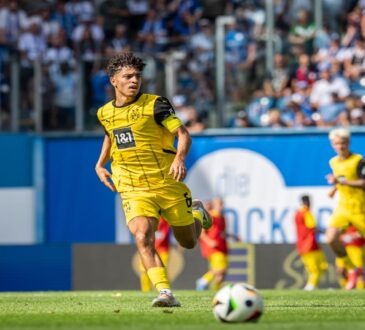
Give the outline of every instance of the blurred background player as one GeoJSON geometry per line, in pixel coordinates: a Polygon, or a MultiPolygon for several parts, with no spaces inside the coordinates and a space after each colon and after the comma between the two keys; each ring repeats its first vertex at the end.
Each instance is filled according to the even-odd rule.
{"type": "MultiPolygon", "coordinates": [[[[166,220],[161,216],[159,223],[157,231],[155,233],[155,247],[160,257],[162,262],[167,270],[168,263],[170,244],[170,237],[171,229],[168,224],[166,220]]],[[[141,292],[148,292],[152,290],[153,286],[143,265],[140,259],[139,270],[140,268],[140,276],[141,292]]]]}
{"type": "MultiPolygon", "coordinates": [[[[364,252],[363,247],[365,243],[365,240],[353,225],[349,226],[339,237],[340,240],[345,247],[348,257],[358,270],[357,274],[357,278],[356,289],[364,289],[364,276],[363,272],[364,268],[364,252]]],[[[343,258],[336,258],[335,262],[337,271],[340,276],[339,283],[342,288],[346,288],[347,282],[347,270],[343,258]]],[[[335,187],[334,185],[328,194],[330,198],[334,197],[337,191],[336,185],[335,187]]]]}
{"type": "MultiPolygon", "coordinates": [[[[364,261],[364,252],[363,247],[365,243],[364,239],[356,229],[354,226],[350,226],[344,233],[340,235],[340,241],[344,244],[347,254],[351,261],[360,271],[358,273],[357,278],[356,289],[364,289],[364,277],[363,273],[364,261]]],[[[342,258],[336,258],[336,269],[340,276],[340,283],[341,287],[345,288],[347,283],[347,271],[342,258]]]]}
{"type": "Polygon", "coordinates": [[[359,232],[365,238],[365,161],[362,155],[350,152],[350,132],[346,129],[342,128],[332,129],[329,135],[331,144],[337,155],[330,160],[330,166],[333,172],[326,177],[329,184],[334,185],[339,194],[339,201],[331,217],[329,225],[326,232],[327,241],[337,257],[342,259],[341,263],[346,267],[348,279],[345,288],[349,290],[356,288],[357,279],[362,270],[357,268],[353,263],[349,257],[344,246],[340,240],[340,236],[343,230],[347,228],[352,224],[359,232]]]}
{"type": "Polygon", "coordinates": [[[201,249],[202,256],[208,260],[209,264],[209,271],[196,281],[196,290],[200,291],[209,289],[209,287],[217,291],[221,286],[224,280],[228,266],[228,254],[227,237],[232,237],[237,240],[239,239],[236,236],[226,233],[226,221],[222,212],[224,205],[223,201],[220,197],[216,197],[212,201],[206,202],[206,208],[210,214],[213,220],[213,224],[211,228],[207,230],[203,230],[199,240],[201,249]]]}
{"type": "Polygon", "coordinates": [[[315,220],[310,208],[311,204],[310,198],[307,194],[300,197],[301,203],[301,207],[295,212],[295,220],[297,236],[297,241],[296,245],[298,253],[302,260],[308,275],[307,283],[304,288],[304,290],[310,291],[318,287],[319,281],[321,276],[328,266],[325,256],[318,243],[316,237],[318,231],[315,220]]]}

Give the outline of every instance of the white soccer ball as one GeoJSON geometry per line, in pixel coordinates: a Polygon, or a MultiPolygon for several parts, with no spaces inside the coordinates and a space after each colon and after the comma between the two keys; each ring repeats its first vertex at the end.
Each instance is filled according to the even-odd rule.
{"type": "Polygon", "coordinates": [[[216,319],[223,322],[234,323],[253,321],[257,321],[263,312],[263,299],[257,289],[252,286],[245,283],[238,283],[225,286],[217,292],[213,300],[213,313],[216,319]]]}

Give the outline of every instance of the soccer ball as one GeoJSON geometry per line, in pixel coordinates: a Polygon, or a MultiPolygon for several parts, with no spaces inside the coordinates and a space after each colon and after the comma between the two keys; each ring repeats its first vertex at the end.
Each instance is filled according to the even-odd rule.
{"type": "Polygon", "coordinates": [[[213,313],[216,319],[223,322],[234,323],[253,321],[257,321],[263,312],[263,299],[257,289],[252,286],[245,283],[238,283],[225,286],[217,292],[213,300],[213,313]]]}

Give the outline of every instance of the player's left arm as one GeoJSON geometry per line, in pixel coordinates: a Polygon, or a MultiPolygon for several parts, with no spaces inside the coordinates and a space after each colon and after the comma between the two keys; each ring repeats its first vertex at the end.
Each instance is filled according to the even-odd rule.
{"type": "Polygon", "coordinates": [[[357,174],[358,178],[355,180],[347,180],[346,178],[342,177],[336,178],[336,184],[352,187],[365,189],[365,159],[362,158],[359,162],[357,166],[357,174]]]}
{"type": "Polygon", "coordinates": [[[176,181],[183,181],[186,176],[187,172],[185,164],[185,160],[190,149],[192,141],[191,137],[184,125],[182,125],[176,129],[175,133],[178,139],[177,148],[177,152],[175,157],[172,163],[170,168],[169,175],[172,175],[176,181]]]}
{"type": "Polygon", "coordinates": [[[95,170],[101,182],[111,190],[116,192],[116,188],[113,183],[110,179],[111,178],[111,174],[109,172],[105,167],[105,166],[108,162],[110,159],[111,142],[110,138],[108,134],[105,134],[103,143],[98,160],[95,167],[95,170]]]}
{"type": "Polygon", "coordinates": [[[176,153],[175,157],[170,167],[169,174],[177,181],[182,181],[186,176],[187,170],[184,162],[188,153],[189,152],[192,140],[189,133],[183,124],[180,120],[176,115],[173,107],[167,98],[163,97],[160,97],[155,100],[154,111],[155,121],[160,125],[165,127],[169,132],[176,135],[178,140],[177,144],[176,153]]]}

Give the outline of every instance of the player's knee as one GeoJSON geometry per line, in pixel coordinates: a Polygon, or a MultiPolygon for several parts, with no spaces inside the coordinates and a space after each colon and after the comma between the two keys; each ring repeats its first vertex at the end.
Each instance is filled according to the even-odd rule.
{"type": "Polygon", "coordinates": [[[179,240],[179,244],[183,247],[187,249],[191,249],[195,247],[197,242],[197,240],[193,238],[189,238],[187,239],[179,240]]]}
{"type": "Polygon", "coordinates": [[[148,244],[149,238],[147,234],[148,233],[142,232],[138,232],[134,235],[136,243],[139,246],[147,246],[148,244]]]}

